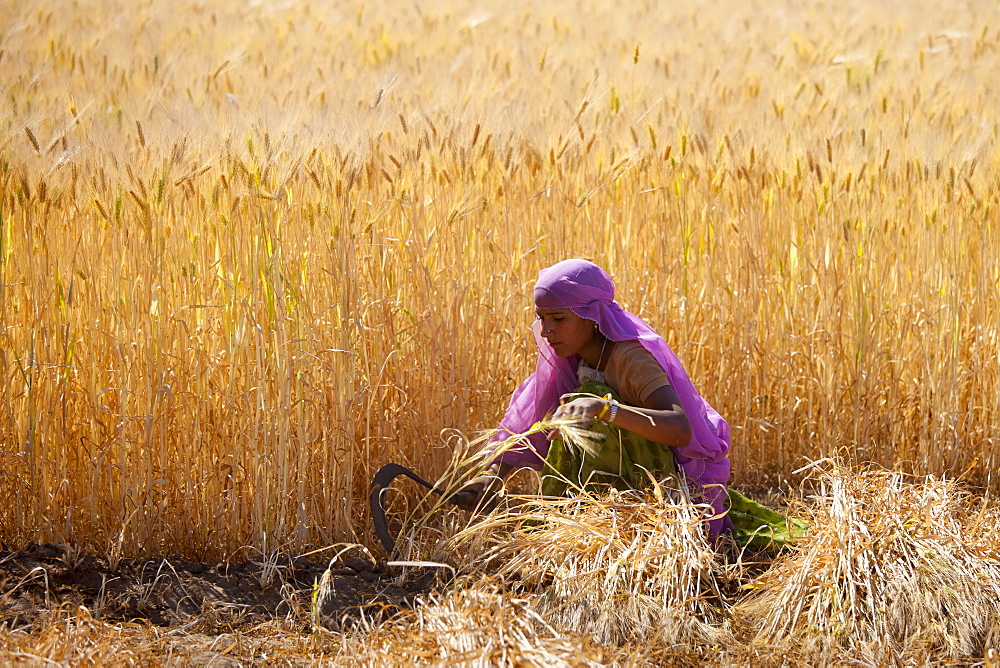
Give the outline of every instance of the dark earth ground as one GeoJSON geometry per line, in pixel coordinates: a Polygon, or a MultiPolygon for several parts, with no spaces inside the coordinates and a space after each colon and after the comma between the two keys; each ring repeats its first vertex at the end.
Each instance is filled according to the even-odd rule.
{"type": "Polygon", "coordinates": [[[53,544],[32,544],[22,551],[0,550],[0,627],[29,630],[42,621],[42,616],[54,608],[85,606],[95,618],[111,621],[144,621],[163,627],[174,627],[196,620],[212,619],[224,626],[239,626],[284,618],[305,623],[312,619],[331,629],[348,627],[362,615],[369,619],[387,616],[398,610],[413,607],[414,598],[429,591],[435,583],[436,573],[411,569],[405,574],[359,557],[341,557],[330,568],[328,593],[315,620],[312,614],[314,584],[320,582],[330,563],[301,558],[281,557],[266,561],[203,563],[189,561],[177,556],[160,559],[121,559],[114,569],[107,559],[81,554],[53,544]]]}

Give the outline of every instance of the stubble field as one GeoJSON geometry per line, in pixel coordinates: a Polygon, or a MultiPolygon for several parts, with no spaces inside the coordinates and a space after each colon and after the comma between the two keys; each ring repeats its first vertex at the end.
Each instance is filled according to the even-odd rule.
{"type": "MultiPolygon", "coordinates": [[[[150,663],[191,661],[401,663],[927,662],[988,660],[1000,618],[1000,546],[992,501],[1000,424],[1000,268],[997,242],[1000,10],[991,3],[572,3],[428,3],[50,2],[0,0],[0,655],[3,659],[150,663]],[[414,523],[400,558],[447,563],[447,567],[384,567],[367,511],[367,485],[378,465],[396,460],[432,478],[447,474],[470,442],[498,421],[511,391],[533,365],[530,289],[538,269],[568,257],[592,258],[616,278],[620,302],[663,333],[704,395],[732,425],[734,485],[778,491],[773,499],[815,527],[798,552],[775,561],[712,551],[698,534],[696,512],[667,498],[610,498],[560,506],[512,505],[485,519],[438,511],[430,524],[414,523]],[[542,510],[551,530],[523,531],[523,520],[542,510]],[[170,581],[203,593],[156,593],[170,581]],[[247,573],[238,595],[222,579],[247,573]],[[252,614],[255,586],[265,604],[252,614]]],[[[413,489],[393,499],[416,518],[424,512],[413,489]]]]}

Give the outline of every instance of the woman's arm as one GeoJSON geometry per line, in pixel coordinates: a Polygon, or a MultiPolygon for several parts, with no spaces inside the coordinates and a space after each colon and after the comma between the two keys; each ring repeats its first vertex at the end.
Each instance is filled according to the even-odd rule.
{"type": "MultiPolygon", "coordinates": [[[[668,385],[653,391],[647,398],[644,407],[631,407],[620,403],[613,423],[619,427],[635,433],[654,442],[669,446],[681,447],[690,443],[691,431],[688,419],[673,388],[668,385]]],[[[480,475],[462,487],[452,499],[456,504],[468,509],[489,510],[496,502],[496,495],[503,486],[503,481],[514,468],[509,465],[495,462],[480,475]]],[[[582,397],[560,406],[554,413],[555,417],[570,416],[582,420],[603,415],[606,420],[609,416],[610,406],[604,398],[582,397]]],[[[558,432],[552,432],[549,436],[550,440],[558,437],[558,432]]]]}
{"type": "MultiPolygon", "coordinates": [[[[669,446],[679,447],[687,445],[691,438],[690,424],[676,393],[671,386],[664,386],[652,392],[647,398],[643,407],[627,407],[619,402],[620,407],[613,422],[618,427],[635,433],[654,442],[669,446]]],[[[609,402],[601,398],[580,397],[559,407],[554,414],[555,418],[566,416],[582,419],[597,417],[603,413],[604,419],[608,419],[610,411],[609,402]]]]}

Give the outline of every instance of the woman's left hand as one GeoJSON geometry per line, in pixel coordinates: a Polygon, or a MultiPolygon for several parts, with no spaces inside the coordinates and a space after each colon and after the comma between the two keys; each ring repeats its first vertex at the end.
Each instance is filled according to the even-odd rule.
{"type": "Polygon", "coordinates": [[[558,418],[562,417],[579,419],[581,421],[591,418],[598,417],[602,412],[606,413],[609,402],[601,398],[583,397],[579,397],[559,406],[554,413],[553,417],[558,418]]]}
{"type": "MultiPolygon", "coordinates": [[[[669,386],[664,386],[652,392],[647,399],[644,406],[636,407],[618,403],[621,410],[615,412],[614,424],[621,429],[633,432],[654,442],[673,447],[685,447],[691,440],[691,430],[689,421],[673,388],[669,386]]],[[[552,416],[574,418],[582,422],[592,418],[611,419],[611,414],[608,401],[600,397],[572,395],[564,395],[562,400],[575,397],[557,408],[552,416]],[[605,407],[609,407],[608,411],[602,417],[605,407]]],[[[553,440],[560,435],[556,431],[548,434],[549,440],[553,440]]]]}
{"type": "MultiPolygon", "coordinates": [[[[553,415],[554,418],[569,418],[584,422],[590,419],[595,418],[603,412],[608,405],[607,401],[601,398],[583,397],[579,397],[568,402],[562,404],[557,408],[553,415]]],[[[560,436],[559,430],[553,430],[546,435],[548,440],[552,441],[560,436]]]]}

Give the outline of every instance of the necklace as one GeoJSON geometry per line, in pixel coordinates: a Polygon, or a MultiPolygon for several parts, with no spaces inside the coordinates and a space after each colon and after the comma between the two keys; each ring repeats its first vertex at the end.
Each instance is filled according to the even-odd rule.
{"type": "Polygon", "coordinates": [[[594,380],[601,383],[605,382],[605,372],[598,370],[604,361],[604,356],[609,338],[605,337],[602,345],[601,352],[595,367],[591,367],[586,359],[581,358],[580,362],[577,368],[577,375],[579,382],[583,383],[589,380],[594,380]]]}
{"type": "Polygon", "coordinates": [[[608,340],[606,336],[602,345],[601,353],[597,362],[595,369],[599,370],[604,358],[605,350],[608,340]]]}

